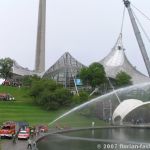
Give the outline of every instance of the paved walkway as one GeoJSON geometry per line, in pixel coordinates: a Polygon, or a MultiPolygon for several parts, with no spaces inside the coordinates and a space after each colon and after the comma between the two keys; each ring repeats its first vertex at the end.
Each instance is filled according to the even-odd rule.
{"type": "Polygon", "coordinates": [[[14,144],[11,139],[10,141],[9,141],[2,143],[2,148],[0,149],[5,150],[27,150],[27,141],[24,141],[20,140],[16,142],[18,143],[14,144]]]}
{"type": "MultiPolygon", "coordinates": [[[[17,140],[16,143],[13,143],[12,139],[10,140],[9,140],[2,142],[1,147],[1,149],[0,150],[27,150],[28,142],[27,140],[17,140]]],[[[35,141],[35,137],[34,139],[33,137],[32,142],[35,141]]],[[[33,147],[32,150],[36,150],[37,149],[33,147]]]]}
{"type": "MultiPolygon", "coordinates": [[[[27,140],[17,140],[17,143],[15,143],[17,144],[13,143],[12,139],[8,140],[7,140],[3,142],[2,143],[0,149],[1,150],[27,150],[28,142],[27,140]]],[[[35,136],[32,138],[32,142],[41,137],[45,135],[45,133],[41,133],[37,136],[35,136]]],[[[48,133],[52,133],[56,131],[56,129],[52,129],[51,131],[50,129],[48,133]]],[[[32,148],[32,150],[36,150],[36,148],[32,148]]]]}

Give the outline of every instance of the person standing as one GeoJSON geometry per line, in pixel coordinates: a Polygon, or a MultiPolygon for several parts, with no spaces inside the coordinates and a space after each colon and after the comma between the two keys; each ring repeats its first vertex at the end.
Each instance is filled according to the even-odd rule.
{"type": "Polygon", "coordinates": [[[37,142],[33,141],[33,149],[36,150],[36,143],[37,142]]]}
{"type": "Polygon", "coordinates": [[[30,149],[28,148],[32,149],[32,142],[30,138],[28,140],[28,144],[27,149],[30,149]]]}
{"type": "Polygon", "coordinates": [[[17,136],[15,133],[13,136],[13,143],[16,144],[17,136]]]}

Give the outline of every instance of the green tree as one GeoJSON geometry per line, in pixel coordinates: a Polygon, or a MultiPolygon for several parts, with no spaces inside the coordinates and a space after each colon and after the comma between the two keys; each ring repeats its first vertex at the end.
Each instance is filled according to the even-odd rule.
{"type": "Polygon", "coordinates": [[[12,77],[12,72],[13,60],[9,58],[3,58],[5,59],[0,59],[0,77],[4,79],[7,79],[12,77]]]}
{"type": "Polygon", "coordinates": [[[64,88],[57,88],[56,90],[52,92],[53,91],[44,90],[43,93],[42,91],[40,95],[41,95],[40,99],[39,103],[40,102],[39,104],[43,105],[45,109],[46,108],[48,110],[56,110],[63,107],[69,106],[71,103],[72,95],[69,90],[68,90],[64,88]]]}
{"type": "Polygon", "coordinates": [[[30,75],[26,75],[22,77],[21,81],[24,87],[25,86],[31,87],[33,81],[37,81],[41,79],[41,78],[36,75],[32,76],[30,75]]]}
{"type": "Polygon", "coordinates": [[[50,110],[55,110],[60,108],[65,107],[71,104],[72,95],[70,91],[67,89],[63,88],[63,86],[61,85],[56,83],[55,81],[46,79],[38,79],[40,80],[35,80],[33,81],[30,89],[31,89],[30,95],[34,97],[35,102],[39,105],[44,107],[45,109],[50,110]]]}
{"type": "Polygon", "coordinates": [[[30,93],[32,94],[29,94],[35,98],[35,99],[41,97],[42,95],[41,94],[43,91],[44,93],[46,89],[47,93],[48,91],[53,92],[56,90],[57,86],[56,82],[52,80],[45,79],[42,79],[38,80],[33,80],[32,83],[30,90],[31,90],[30,93]]]}
{"type": "Polygon", "coordinates": [[[129,75],[125,72],[122,71],[120,72],[116,75],[116,80],[117,86],[125,86],[133,84],[132,83],[131,79],[132,79],[130,75],[129,75]]]}
{"type": "Polygon", "coordinates": [[[79,77],[80,77],[83,83],[84,84],[88,84],[89,78],[88,68],[82,68],[79,73],[79,77]]]}
{"type": "Polygon", "coordinates": [[[81,102],[80,96],[76,94],[74,96],[73,94],[72,101],[73,105],[80,104],[81,102]]]}
{"type": "Polygon", "coordinates": [[[104,69],[103,65],[100,64],[95,62],[96,63],[92,63],[88,68],[85,68],[81,69],[80,74],[79,73],[81,80],[82,78],[82,80],[84,84],[88,84],[92,86],[94,89],[96,86],[100,86],[102,84],[107,82],[106,74],[104,69]]]}
{"type": "Polygon", "coordinates": [[[86,92],[82,91],[78,93],[80,94],[78,96],[77,94],[72,97],[72,103],[76,105],[76,104],[80,104],[84,102],[88,101],[89,97],[89,94],[86,92]]]}

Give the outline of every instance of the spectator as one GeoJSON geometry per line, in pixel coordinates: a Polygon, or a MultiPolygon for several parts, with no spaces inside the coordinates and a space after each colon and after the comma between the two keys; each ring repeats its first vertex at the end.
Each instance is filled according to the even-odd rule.
{"type": "Polygon", "coordinates": [[[30,149],[28,148],[32,149],[32,142],[30,138],[28,140],[28,144],[27,149],[30,149]]]}
{"type": "Polygon", "coordinates": [[[36,148],[36,143],[37,142],[33,141],[33,146],[35,150],[36,148]]]}
{"type": "Polygon", "coordinates": [[[14,134],[13,137],[13,143],[16,144],[17,136],[17,134],[14,134]]]}

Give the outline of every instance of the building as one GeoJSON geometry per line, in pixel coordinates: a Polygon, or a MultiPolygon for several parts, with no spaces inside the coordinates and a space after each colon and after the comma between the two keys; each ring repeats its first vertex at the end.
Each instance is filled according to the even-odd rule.
{"type": "Polygon", "coordinates": [[[25,68],[21,66],[14,60],[13,61],[13,67],[12,68],[13,76],[18,77],[16,76],[20,77],[19,76],[31,75],[32,76],[33,75],[42,76],[42,73],[37,73],[37,72],[33,70],[29,70],[28,68],[25,68]]]}
{"type": "Polygon", "coordinates": [[[122,39],[122,34],[120,34],[115,45],[110,52],[105,58],[98,62],[100,63],[104,66],[105,70],[107,76],[111,78],[115,78],[118,73],[122,71],[125,72],[132,77],[132,81],[134,85],[135,84],[146,82],[150,82],[150,78],[146,76],[136,69],[129,61],[126,56],[124,46],[123,48],[122,39]]]}
{"type": "Polygon", "coordinates": [[[72,57],[70,53],[67,52],[61,56],[56,62],[56,63],[51,66],[45,73],[43,77],[50,78],[48,79],[53,79],[59,83],[64,85],[66,87],[73,87],[75,86],[75,82],[76,76],[79,72],[81,68],[86,67],[78,61],[73,57],[72,57]]]}
{"type": "Polygon", "coordinates": [[[39,6],[38,21],[37,34],[36,49],[35,66],[35,70],[30,70],[27,68],[25,68],[21,66],[15,61],[13,63],[13,71],[12,71],[15,77],[20,76],[31,75],[35,75],[42,76],[44,74],[45,70],[45,34],[46,18],[46,0],[40,0],[39,2],[39,6]]]}

